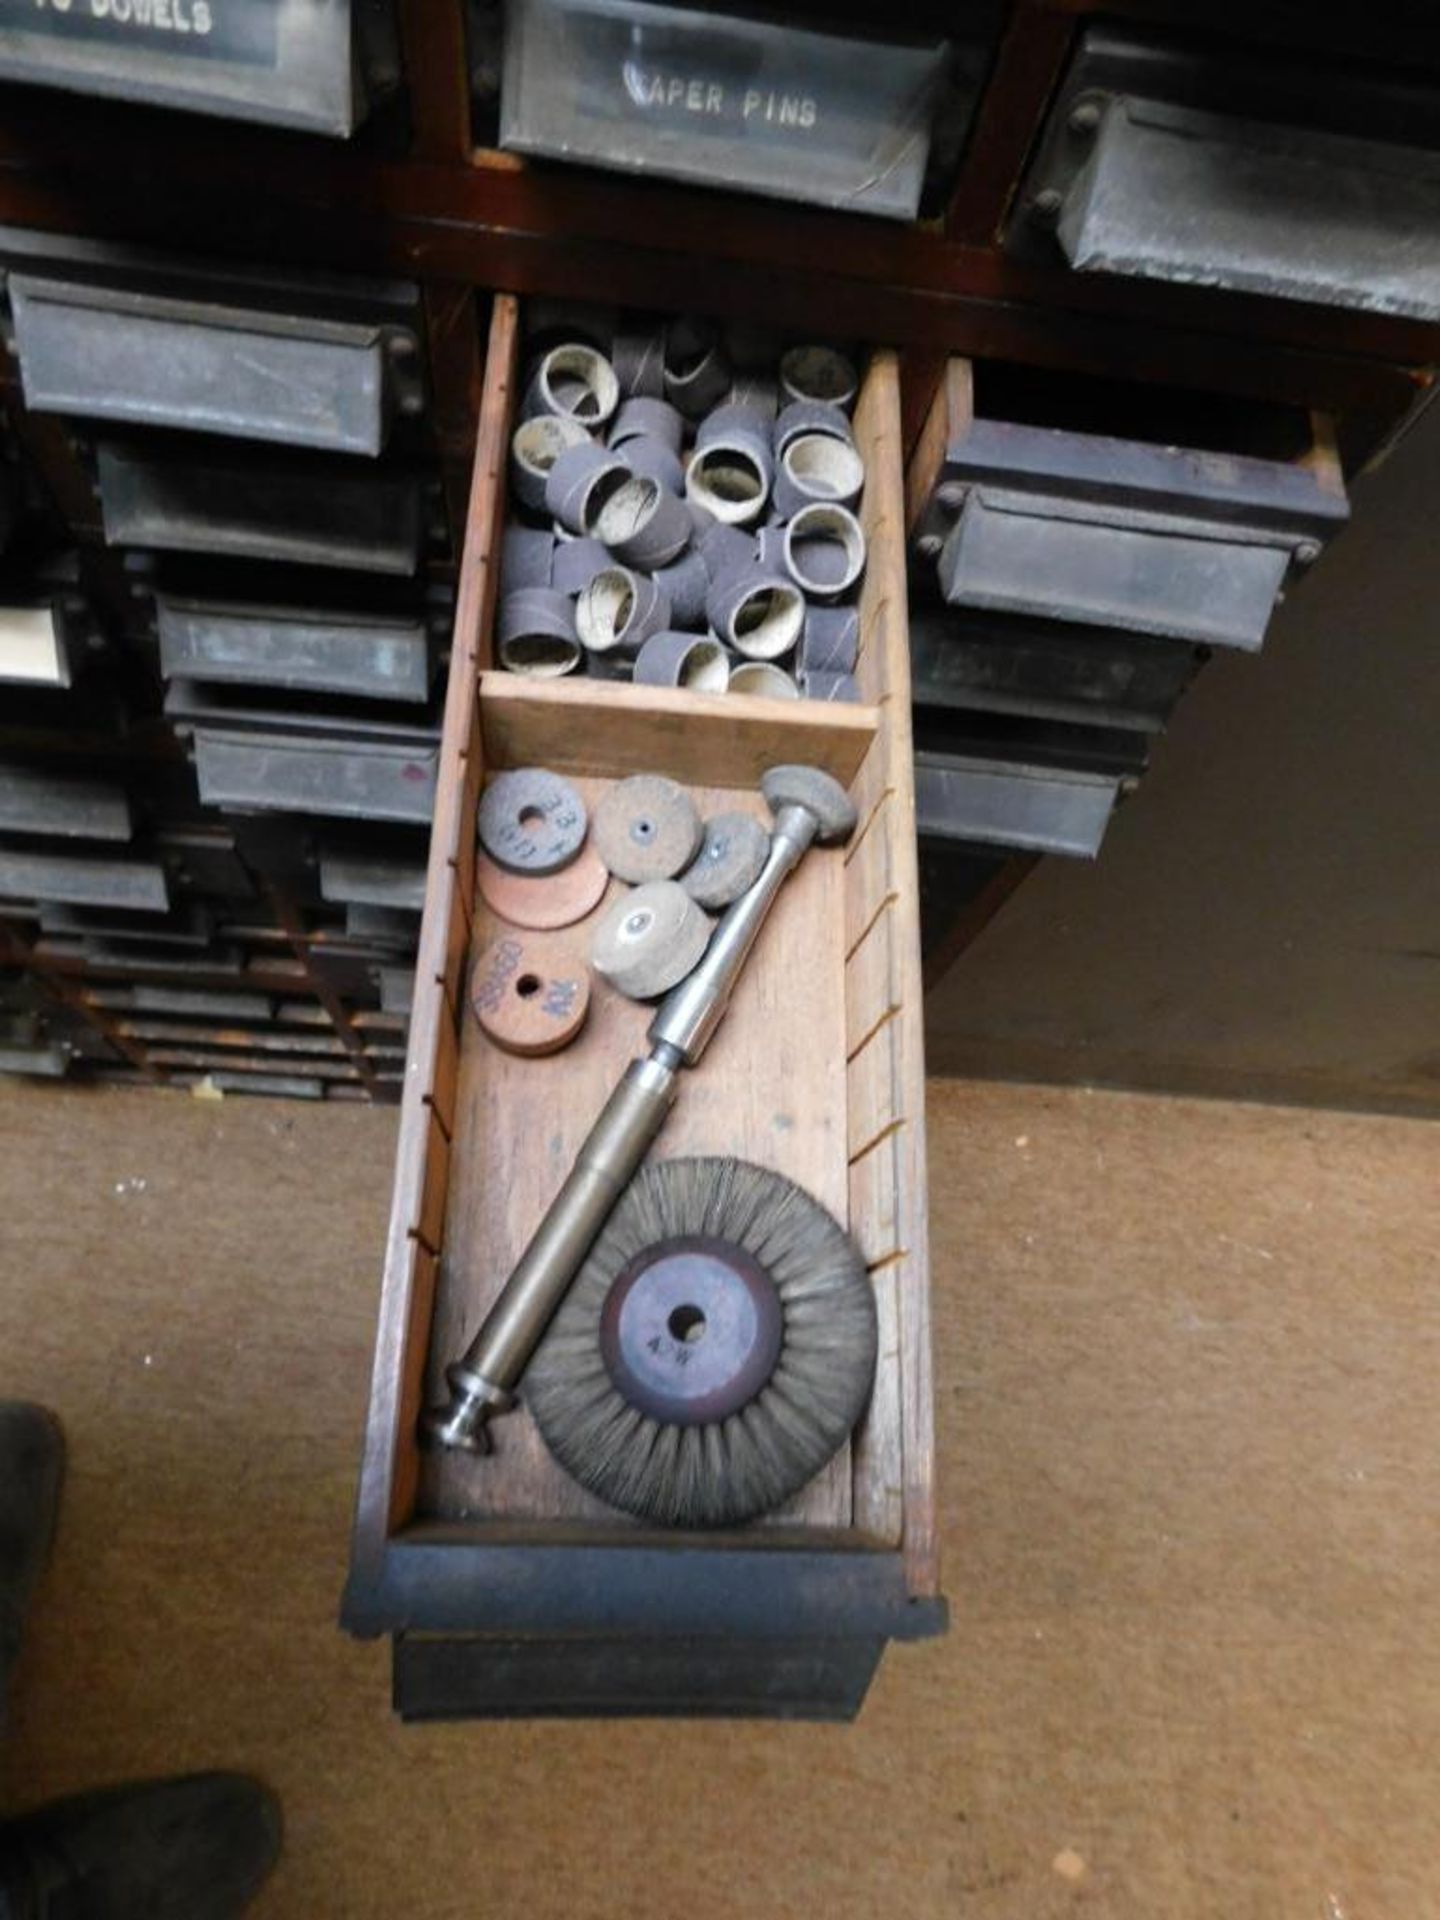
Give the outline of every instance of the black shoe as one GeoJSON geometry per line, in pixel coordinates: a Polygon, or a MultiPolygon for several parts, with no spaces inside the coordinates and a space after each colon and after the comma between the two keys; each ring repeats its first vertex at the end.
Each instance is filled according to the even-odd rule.
{"type": "Polygon", "coordinates": [[[44,1409],[24,1402],[0,1401],[0,1711],[19,1647],[26,1611],[47,1559],[54,1530],[64,1461],[64,1438],[58,1422],[44,1409]]]}
{"type": "Polygon", "coordinates": [[[232,1920],[247,1906],[273,1868],[281,1847],[280,1803],[256,1781],[239,1774],[211,1773],[121,1787],[57,1802],[0,1826],[0,1920],[232,1920]]]}

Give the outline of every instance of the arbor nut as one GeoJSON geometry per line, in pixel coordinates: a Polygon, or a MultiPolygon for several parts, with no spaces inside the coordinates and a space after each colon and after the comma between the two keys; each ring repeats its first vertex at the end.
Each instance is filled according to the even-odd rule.
{"type": "Polygon", "coordinates": [[[776,512],[787,521],[804,506],[816,501],[831,501],[850,506],[860,495],[865,479],[864,463],[852,444],[827,434],[807,433],[790,440],[781,459],[774,483],[773,502],[776,512]]]}
{"type": "Polygon", "coordinates": [[[680,499],[652,478],[633,474],[603,501],[593,520],[593,533],[621,563],[651,570],[675,559],[689,543],[692,531],[690,519],[680,499]]]}
{"type": "Polygon", "coordinates": [[[712,582],[706,603],[706,615],[715,634],[749,660],[773,661],[792,651],[798,641],[805,621],[805,602],[799,587],[778,570],[764,570],[758,564],[735,570],[712,582]]]}
{"type": "Polygon", "coordinates": [[[555,678],[574,671],[582,659],[571,602],[566,595],[551,588],[528,587],[507,594],[500,602],[497,618],[497,657],[502,668],[537,678],[555,678]]]}
{"type": "Polygon", "coordinates": [[[510,933],[497,939],[477,956],[471,975],[471,1005],[484,1032],[504,1050],[527,1058],[555,1053],[574,1039],[584,1024],[590,1001],[590,971],[583,957],[561,940],[534,933],[510,933]]]}
{"type": "Polygon", "coordinates": [[[652,634],[669,628],[672,609],[666,592],[654,578],[611,563],[592,577],[575,602],[575,628],[578,639],[590,655],[635,654],[652,634]]]}
{"type": "Polygon", "coordinates": [[[740,897],[758,879],[770,852],[770,836],[756,816],[738,811],[720,814],[706,822],[701,848],[691,866],[681,875],[680,884],[697,904],[709,911],[719,911],[740,897]]]}
{"type": "Polygon", "coordinates": [[[788,523],[785,535],[786,564],[791,577],[806,593],[824,601],[837,599],[855,585],[864,571],[866,556],[865,537],[857,519],[847,507],[834,503],[816,503],[803,507],[788,523]]]}
{"type": "Polygon", "coordinates": [[[577,341],[558,345],[545,354],[532,379],[523,410],[528,417],[541,412],[572,419],[588,429],[601,427],[613,416],[620,398],[620,384],[609,361],[593,347],[577,341]]]}
{"type": "Polygon", "coordinates": [[[723,645],[712,637],[691,633],[670,631],[655,634],[645,643],[635,661],[634,676],[636,683],[679,688],[698,693],[724,693],[728,685],[730,671],[728,655],[723,645]]]}
{"type": "Polygon", "coordinates": [[[530,768],[503,771],[487,784],[479,804],[477,828],[481,846],[493,861],[511,871],[532,876],[557,872],[576,858],[586,838],[587,810],[578,792],[558,775],[546,769],[530,768]]]}
{"type": "Polygon", "coordinates": [[[782,390],[791,400],[818,401],[846,409],[854,400],[858,387],[858,376],[855,366],[846,355],[830,347],[815,345],[802,345],[790,349],[782,357],[780,364],[780,382],[782,390]]]}
{"type": "Polygon", "coordinates": [[[596,924],[590,957],[595,970],[619,992],[634,1000],[651,1000],[668,991],[691,973],[705,952],[712,926],[701,908],[676,881],[667,879],[644,883],[617,899],[596,924]]]}
{"type": "Polygon", "coordinates": [[[610,871],[620,879],[636,884],[671,879],[689,866],[701,844],[704,829],[693,800],[684,788],[662,775],[634,775],[613,785],[596,806],[593,831],[594,845],[610,871]]]}
{"type": "Polygon", "coordinates": [[[568,448],[591,442],[588,430],[576,419],[542,412],[521,422],[512,436],[510,466],[512,490],[523,506],[537,512],[544,508],[548,476],[558,456],[568,448]]]}
{"type": "Polygon", "coordinates": [[[633,476],[623,457],[587,439],[584,443],[564,450],[557,456],[546,479],[544,505],[553,518],[575,535],[594,535],[594,523],[605,501],[633,476]]]}

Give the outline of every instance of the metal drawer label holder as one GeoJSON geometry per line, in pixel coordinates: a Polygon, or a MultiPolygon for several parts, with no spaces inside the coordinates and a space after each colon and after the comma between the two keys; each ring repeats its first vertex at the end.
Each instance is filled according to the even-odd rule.
{"type": "Polygon", "coordinates": [[[507,5],[500,136],[504,148],[629,171],[646,172],[901,219],[916,216],[929,152],[932,114],[950,51],[945,42],[913,45],[820,32],[761,18],[631,0],[511,0],[507,5]]]}
{"type": "Polygon", "coordinates": [[[416,336],[405,328],[321,318],[10,273],[8,287],[26,406],[102,420],[195,431],[374,457],[383,451],[395,413],[417,414],[424,406],[416,336]]]}
{"type": "Polygon", "coordinates": [[[1324,487],[1310,470],[1285,462],[1175,448],[999,421],[977,420],[947,447],[942,473],[916,529],[919,551],[937,555],[941,591],[951,604],[1063,622],[1075,622],[1254,651],[1261,645],[1270,614],[1292,567],[1309,565],[1349,515],[1344,494],[1324,487]]]}

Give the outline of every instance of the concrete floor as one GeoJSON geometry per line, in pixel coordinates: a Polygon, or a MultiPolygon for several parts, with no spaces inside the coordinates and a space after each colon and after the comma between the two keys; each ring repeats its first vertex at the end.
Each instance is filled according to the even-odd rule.
{"type": "Polygon", "coordinates": [[[401,1727],[388,1716],[386,1650],[347,1642],[334,1627],[366,1388],[394,1115],[140,1093],[0,1089],[0,1392],[47,1400],[66,1420],[73,1454],[57,1554],[35,1624],[3,1759],[10,1805],[130,1774],[225,1764],[255,1769],[283,1793],[289,1826],[286,1862],[256,1911],[264,1916],[627,1916],[916,1916],[1414,1920],[1440,1912],[1440,1687],[1436,1173],[1440,1134],[1422,1122],[992,1085],[932,1084],[932,1203],[948,1640],[891,1653],[857,1727],[648,1724],[401,1727]]]}

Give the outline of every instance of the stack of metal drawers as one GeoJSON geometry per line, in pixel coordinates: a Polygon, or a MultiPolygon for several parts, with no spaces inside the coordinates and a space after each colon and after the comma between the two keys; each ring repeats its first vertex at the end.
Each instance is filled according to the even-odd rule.
{"type": "Polygon", "coordinates": [[[57,1003],[105,1044],[76,1062],[248,1090],[339,1097],[397,1097],[440,740],[438,674],[453,601],[453,550],[429,423],[419,295],[413,286],[207,267],[27,232],[0,231],[0,253],[18,386],[8,397],[19,456],[12,493],[37,497],[42,538],[11,540],[14,607],[0,618],[0,671],[30,682],[29,705],[0,724],[0,902],[12,964],[37,968],[57,1003]],[[93,527],[71,527],[24,474],[23,456],[36,433],[59,431],[94,487],[93,527]],[[58,576],[48,599],[21,588],[25,568],[58,576]],[[57,563],[50,548],[78,530],[79,554],[57,563]]]}
{"type": "MultiPolygon", "coordinates": [[[[976,418],[970,364],[952,362],[943,397],[949,416],[942,457],[911,531],[911,641],[916,722],[918,822],[922,835],[979,856],[1050,853],[1089,859],[1097,854],[1115,807],[1146,769],[1152,744],[1211,650],[1257,651],[1286,584],[1313,562],[1349,511],[1337,463],[1311,441],[1316,427],[1302,420],[1295,458],[1271,458],[1000,418],[976,418]]],[[[1157,423],[1165,407],[1158,396],[1144,403],[1157,423]]]]}

